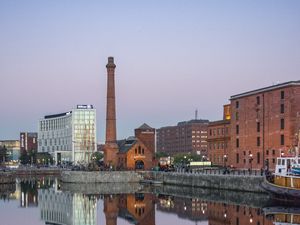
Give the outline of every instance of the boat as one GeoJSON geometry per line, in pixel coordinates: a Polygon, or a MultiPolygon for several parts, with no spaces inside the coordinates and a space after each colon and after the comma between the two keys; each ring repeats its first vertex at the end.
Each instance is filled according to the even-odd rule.
{"type": "MultiPolygon", "coordinates": [[[[295,156],[288,156],[286,157],[282,156],[277,158],[275,170],[274,174],[267,173],[267,174],[262,184],[262,187],[269,192],[280,198],[296,198],[300,199],[300,165],[299,150],[300,142],[298,137],[298,144],[295,148],[295,156]]],[[[300,131],[298,136],[300,136],[300,131]]]]}
{"type": "Polygon", "coordinates": [[[263,208],[263,211],[266,217],[272,220],[274,225],[281,225],[285,224],[292,225],[300,225],[300,208],[290,207],[284,207],[279,206],[275,207],[269,207],[263,208]]]}

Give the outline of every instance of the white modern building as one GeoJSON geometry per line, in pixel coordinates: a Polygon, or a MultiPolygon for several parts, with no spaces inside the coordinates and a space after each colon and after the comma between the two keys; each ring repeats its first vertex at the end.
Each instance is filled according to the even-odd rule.
{"type": "Polygon", "coordinates": [[[75,164],[84,164],[89,162],[92,154],[97,150],[96,137],[96,111],[92,105],[77,105],[77,107],[71,111],[63,113],[45,116],[44,118],[39,121],[38,146],[38,152],[50,153],[57,164],[68,162],[72,162],[75,164]]]}

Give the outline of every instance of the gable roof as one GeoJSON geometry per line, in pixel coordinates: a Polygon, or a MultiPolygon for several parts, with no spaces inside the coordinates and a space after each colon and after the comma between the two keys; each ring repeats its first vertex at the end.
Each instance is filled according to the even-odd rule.
{"type": "Polygon", "coordinates": [[[132,136],[130,137],[126,138],[128,139],[118,140],[117,143],[119,147],[119,152],[122,153],[126,153],[137,141],[136,137],[132,136]]]}
{"type": "Polygon", "coordinates": [[[150,127],[148,124],[144,123],[138,128],[136,129],[146,130],[153,129],[155,128],[150,127]]]}

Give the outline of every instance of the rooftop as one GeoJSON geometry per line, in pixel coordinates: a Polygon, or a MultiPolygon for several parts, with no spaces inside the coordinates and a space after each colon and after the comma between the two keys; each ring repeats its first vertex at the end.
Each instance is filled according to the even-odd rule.
{"type": "Polygon", "coordinates": [[[126,152],[136,143],[137,139],[133,136],[129,137],[127,139],[119,140],[118,139],[117,143],[119,147],[119,152],[124,153],[126,152]]]}
{"type": "Polygon", "coordinates": [[[290,86],[299,86],[300,84],[300,80],[296,81],[291,81],[274,85],[258,89],[251,91],[245,92],[240,94],[234,95],[230,97],[230,100],[234,100],[235,99],[252,95],[264,92],[266,92],[282,88],[290,86]]]}
{"type": "Polygon", "coordinates": [[[138,128],[136,129],[146,130],[153,129],[155,128],[150,127],[148,124],[144,123],[138,128]]]}
{"type": "Polygon", "coordinates": [[[44,119],[49,119],[53,118],[62,117],[68,115],[72,113],[72,111],[67,112],[58,114],[48,115],[45,116],[44,119]]]}

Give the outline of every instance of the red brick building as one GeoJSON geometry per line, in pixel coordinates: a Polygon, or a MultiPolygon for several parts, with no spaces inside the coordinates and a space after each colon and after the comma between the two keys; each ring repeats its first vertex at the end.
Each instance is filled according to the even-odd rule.
{"type": "Polygon", "coordinates": [[[139,169],[150,170],[154,165],[155,143],[155,129],[150,127],[146,124],[144,124],[135,130],[135,137],[130,137],[124,140],[118,141],[119,152],[117,153],[118,157],[118,163],[117,168],[120,169],[130,169],[128,170],[139,169]]]}
{"type": "Polygon", "coordinates": [[[270,169],[274,169],[275,165],[276,157],[283,155],[293,154],[296,139],[295,134],[297,134],[300,128],[300,81],[291,81],[235,95],[230,97],[231,105],[231,129],[230,133],[231,141],[231,152],[229,155],[229,163],[235,167],[240,168],[247,168],[260,169],[269,164],[270,169]]]}
{"type": "Polygon", "coordinates": [[[20,135],[20,151],[21,153],[30,151],[35,152],[37,152],[38,144],[37,146],[38,134],[35,132],[21,132],[20,135]]]}
{"type": "Polygon", "coordinates": [[[224,105],[224,107],[223,120],[210,122],[208,126],[208,160],[209,160],[215,165],[223,166],[227,166],[228,156],[229,153],[230,155],[230,105],[224,105]]]}
{"type": "Polygon", "coordinates": [[[200,155],[207,155],[207,129],[209,121],[207,120],[189,120],[191,121],[178,122],[177,126],[173,126],[163,127],[157,130],[157,152],[164,152],[170,155],[174,155],[178,153],[194,153],[200,155]]]}

